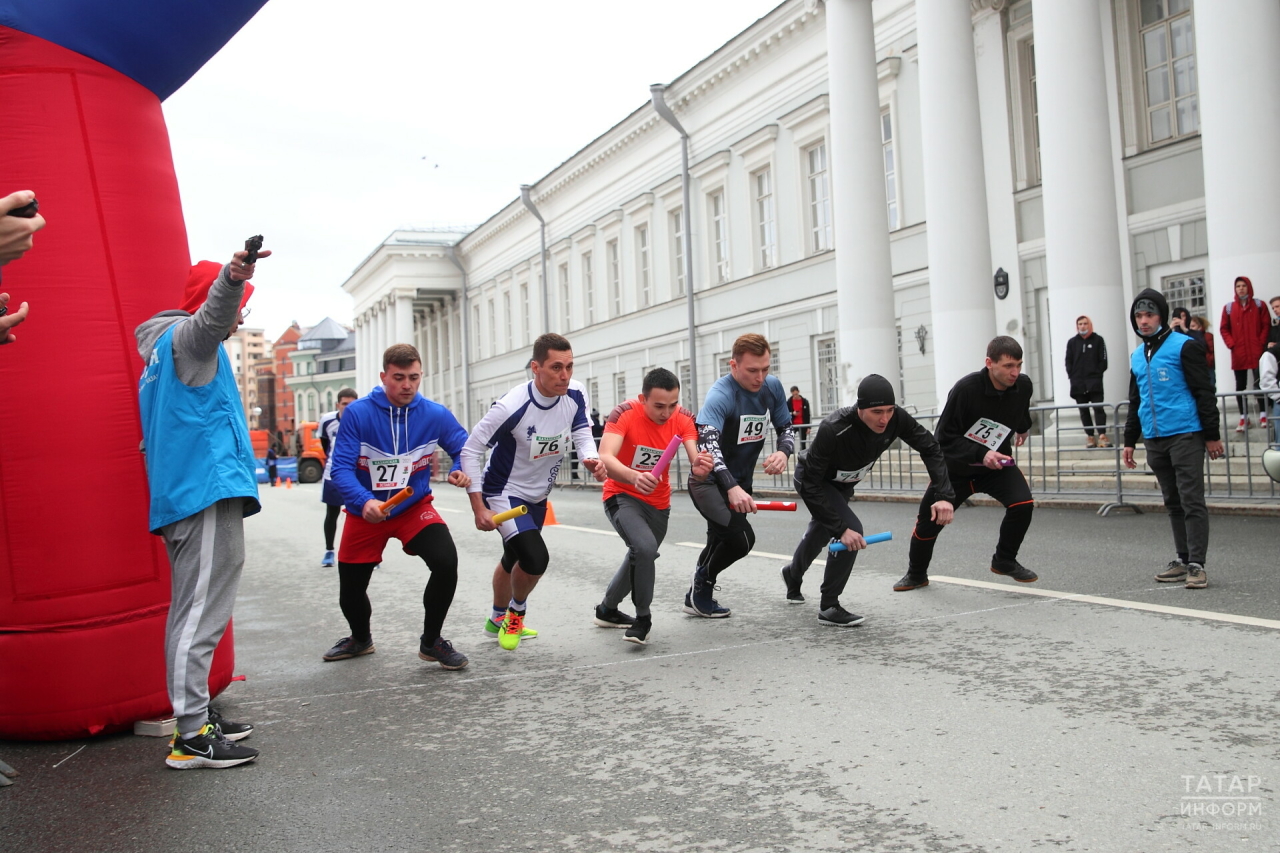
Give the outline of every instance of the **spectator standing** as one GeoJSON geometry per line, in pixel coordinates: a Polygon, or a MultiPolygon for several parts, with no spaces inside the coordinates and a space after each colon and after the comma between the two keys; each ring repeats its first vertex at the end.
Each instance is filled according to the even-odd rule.
{"type": "Polygon", "coordinates": [[[1204,497],[1204,461],[1206,450],[1211,460],[1223,456],[1218,413],[1204,350],[1187,336],[1171,328],[1167,320],[1169,312],[1164,296],[1150,287],[1139,293],[1131,308],[1131,324],[1142,340],[1130,357],[1129,413],[1124,430],[1123,464],[1135,469],[1134,449],[1139,438],[1144,440],[1147,464],[1156,475],[1171,524],[1176,556],[1155,579],[1162,583],[1184,582],[1188,590],[1207,587],[1205,564],[1209,534],[1208,515],[1204,497]]]}
{"type": "MultiPolygon", "coordinates": [[[[1243,275],[1235,279],[1234,287],[1235,293],[1234,299],[1224,307],[1220,321],[1220,335],[1231,353],[1232,368],[1235,378],[1235,390],[1239,392],[1249,388],[1249,371],[1253,373],[1253,387],[1257,389],[1259,381],[1259,361],[1268,341],[1271,328],[1270,311],[1260,299],[1255,299],[1251,280],[1243,275]]],[[[1240,418],[1236,432],[1241,433],[1251,426],[1246,395],[1237,395],[1240,418]]],[[[1266,415],[1260,398],[1260,425],[1266,427],[1266,415]]]]}
{"type": "Polygon", "coordinates": [[[1108,367],[1106,346],[1103,338],[1094,332],[1091,320],[1088,316],[1082,315],[1075,320],[1078,334],[1067,342],[1066,355],[1066,369],[1070,384],[1070,395],[1075,402],[1081,405],[1079,411],[1086,435],[1086,447],[1111,447],[1106,428],[1106,412],[1102,405],[1093,405],[1092,412],[1088,404],[1101,404],[1104,398],[1103,376],[1108,367]]]}
{"type": "Polygon", "coordinates": [[[807,444],[807,434],[811,420],[811,414],[809,401],[801,395],[798,386],[791,386],[788,407],[791,413],[792,423],[794,430],[799,437],[801,448],[807,444]]]}
{"type": "Polygon", "coordinates": [[[277,464],[278,456],[274,444],[268,447],[266,456],[264,461],[268,480],[270,486],[275,487],[278,477],[278,469],[277,464]]]}
{"type": "Polygon", "coordinates": [[[1271,320],[1271,325],[1269,330],[1268,343],[1275,343],[1280,344],[1280,295],[1270,299],[1269,302],[1273,316],[1271,320]]]}

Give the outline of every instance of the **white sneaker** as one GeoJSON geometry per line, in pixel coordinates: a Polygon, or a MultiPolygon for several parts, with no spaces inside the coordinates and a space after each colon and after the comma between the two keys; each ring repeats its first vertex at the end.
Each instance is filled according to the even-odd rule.
{"type": "Polygon", "coordinates": [[[1242,417],[1239,422],[1235,430],[1236,433],[1244,433],[1246,430],[1246,419],[1242,417]]]}

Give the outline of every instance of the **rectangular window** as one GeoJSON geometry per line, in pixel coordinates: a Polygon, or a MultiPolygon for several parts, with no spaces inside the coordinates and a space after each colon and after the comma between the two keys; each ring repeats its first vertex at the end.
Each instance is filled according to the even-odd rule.
{"type": "Polygon", "coordinates": [[[694,405],[692,400],[691,377],[691,372],[690,365],[688,361],[679,362],[678,369],[678,376],[681,386],[680,401],[682,406],[691,412],[694,411],[694,405]]]}
{"type": "Polygon", "coordinates": [[[1026,54],[1027,58],[1029,93],[1030,91],[1030,129],[1031,145],[1034,155],[1033,161],[1035,182],[1040,183],[1041,167],[1041,147],[1038,120],[1038,92],[1034,40],[1028,40],[1026,54]]]}
{"type": "Polygon", "coordinates": [[[670,220],[673,245],[672,255],[674,264],[673,277],[675,284],[675,296],[685,296],[685,270],[684,247],[685,243],[683,227],[683,210],[675,210],[670,215],[670,220]]]}
{"type": "Polygon", "coordinates": [[[472,339],[473,337],[472,357],[478,361],[481,356],[481,329],[480,306],[477,304],[473,306],[473,316],[472,320],[473,330],[472,339]]]}
{"type": "Polygon", "coordinates": [[[715,191],[708,196],[708,206],[711,223],[712,250],[711,256],[715,265],[713,279],[716,284],[727,282],[729,278],[729,260],[727,210],[723,191],[715,191]]]}
{"type": "Polygon", "coordinates": [[[527,282],[520,284],[520,295],[523,329],[523,343],[526,347],[531,343],[530,336],[530,331],[532,324],[532,317],[530,311],[529,286],[527,282]]]}
{"type": "Polygon", "coordinates": [[[1202,316],[1206,314],[1206,304],[1203,271],[1162,278],[1161,291],[1165,296],[1170,310],[1181,307],[1187,309],[1190,314],[1202,316]]]}
{"type": "Polygon", "coordinates": [[[595,298],[592,268],[592,254],[588,252],[582,255],[582,276],[585,295],[586,325],[590,326],[595,324],[595,298]]]}
{"type": "Polygon", "coordinates": [[[497,343],[496,308],[494,298],[488,298],[487,303],[488,330],[489,352],[490,356],[497,355],[497,343]]]}
{"type": "Polygon", "coordinates": [[[514,348],[513,325],[510,292],[505,290],[502,295],[506,348],[509,351],[514,348]]]}
{"type": "Polygon", "coordinates": [[[899,226],[895,152],[890,110],[886,109],[881,112],[880,119],[885,179],[885,183],[889,230],[896,230],[899,226]]]}
{"type": "Polygon", "coordinates": [[[620,262],[618,242],[615,238],[607,243],[607,257],[611,308],[613,317],[622,316],[622,295],[620,275],[620,262]]]}
{"type": "Polygon", "coordinates": [[[1190,0],[1141,0],[1141,51],[1145,82],[1147,125],[1150,143],[1156,143],[1199,132],[1198,85],[1190,0]]]}
{"type": "Polygon", "coordinates": [[[567,263],[558,266],[559,285],[561,300],[562,320],[562,327],[566,332],[571,330],[571,295],[569,277],[569,268],[567,263]]]}
{"type": "Polygon", "coordinates": [[[839,368],[835,336],[829,336],[815,340],[815,364],[817,375],[816,386],[818,390],[816,403],[819,408],[811,414],[816,418],[837,410],[839,404],[839,368]]]}
{"type": "Polygon", "coordinates": [[[649,307],[652,303],[648,232],[647,226],[641,225],[635,229],[636,247],[637,279],[640,307],[649,307]]]}
{"type": "Polygon", "coordinates": [[[809,254],[830,250],[832,246],[832,225],[829,174],[825,142],[816,144],[804,152],[807,166],[810,219],[809,225],[810,229],[809,254]]]}
{"type": "Polygon", "coordinates": [[[441,332],[443,368],[447,370],[451,368],[452,364],[452,348],[450,339],[452,314],[442,317],[441,326],[441,332]]]}
{"type": "Polygon", "coordinates": [[[776,376],[781,376],[781,370],[780,347],[777,341],[770,341],[770,365],[769,374],[776,376]]]}
{"type": "Polygon", "coordinates": [[[771,169],[765,168],[754,174],[752,180],[755,197],[755,214],[757,230],[759,270],[767,270],[776,266],[776,220],[774,210],[774,198],[771,169]]]}
{"type": "Polygon", "coordinates": [[[599,391],[597,378],[593,377],[587,380],[587,389],[589,398],[588,402],[595,409],[599,409],[599,391]]]}
{"type": "Polygon", "coordinates": [[[615,405],[618,405],[626,401],[626,377],[624,372],[614,373],[614,383],[615,405]]]}

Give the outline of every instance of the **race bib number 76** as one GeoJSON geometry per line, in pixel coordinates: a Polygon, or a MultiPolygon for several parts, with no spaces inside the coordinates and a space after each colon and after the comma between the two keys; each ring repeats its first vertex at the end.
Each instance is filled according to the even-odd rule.
{"type": "Polygon", "coordinates": [[[529,440],[529,457],[532,461],[548,457],[561,455],[564,448],[564,434],[558,434],[549,436],[537,435],[531,436],[529,440]]]}

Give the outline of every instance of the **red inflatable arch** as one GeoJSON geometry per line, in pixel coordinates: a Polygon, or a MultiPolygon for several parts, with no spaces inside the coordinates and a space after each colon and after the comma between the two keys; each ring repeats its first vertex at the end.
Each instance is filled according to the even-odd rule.
{"type": "MultiPolygon", "coordinates": [[[[34,188],[49,224],[26,257],[3,268],[3,290],[32,305],[30,319],[15,331],[19,342],[0,350],[0,721],[0,738],[58,739],[119,730],[139,719],[169,716],[163,647],[170,588],[169,567],[162,540],[147,533],[147,494],[136,386],[142,368],[132,330],[145,318],[179,303],[190,260],[166,127],[157,94],[105,65],[36,37],[0,25],[0,193],[34,188]]],[[[210,689],[218,693],[228,684],[234,663],[232,633],[228,629],[215,657],[210,689]]]]}

